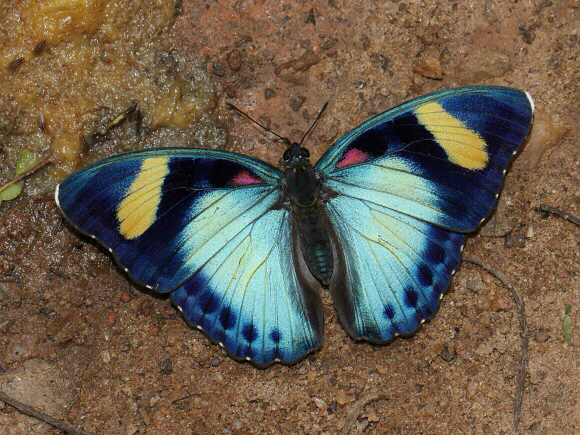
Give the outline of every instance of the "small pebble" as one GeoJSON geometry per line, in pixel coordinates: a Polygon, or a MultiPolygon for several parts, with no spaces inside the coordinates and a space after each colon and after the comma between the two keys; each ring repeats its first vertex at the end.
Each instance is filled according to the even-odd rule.
{"type": "Polygon", "coordinates": [[[387,367],[381,366],[377,366],[377,368],[376,369],[379,374],[384,375],[388,374],[389,373],[389,369],[387,367]]]}
{"type": "Polygon", "coordinates": [[[335,401],[334,401],[330,403],[328,410],[329,415],[331,415],[336,412],[338,405],[339,404],[335,401]]]}
{"type": "Polygon", "coordinates": [[[545,342],[550,338],[548,333],[544,328],[540,328],[542,329],[537,330],[535,334],[534,339],[536,342],[541,343],[545,342]]]}
{"type": "Polygon", "coordinates": [[[211,73],[219,77],[222,77],[226,75],[226,68],[223,64],[218,62],[219,63],[215,63],[211,64],[211,73]]]}
{"type": "Polygon", "coordinates": [[[216,357],[213,357],[210,362],[210,366],[213,367],[218,367],[221,363],[221,362],[220,358],[216,357]]]}
{"type": "Polygon", "coordinates": [[[490,309],[491,305],[491,302],[488,295],[482,295],[477,298],[475,302],[476,304],[476,311],[479,313],[483,312],[490,309]]]}
{"type": "Polygon", "coordinates": [[[308,12],[305,21],[305,23],[310,23],[314,25],[316,25],[316,20],[314,14],[313,8],[311,8],[308,12]]]}
{"type": "Polygon", "coordinates": [[[104,363],[106,364],[110,362],[111,358],[110,353],[106,350],[105,350],[101,352],[101,357],[104,363]]]}
{"type": "Polygon", "coordinates": [[[276,91],[270,88],[266,88],[264,91],[264,96],[265,100],[268,100],[273,98],[277,95],[276,91]]]}
{"type": "Polygon", "coordinates": [[[456,353],[454,349],[450,350],[446,345],[441,352],[440,355],[443,360],[447,362],[448,362],[452,361],[455,357],[456,353]]]}
{"type": "Polygon", "coordinates": [[[478,389],[479,383],[476,381],[470,381],[467,387],[467,393],[471,396],[476,393],[477,389],[478,389]]]}
{"type": "Polygon", "coordinates": [[[336,400],[338,404],[343,405],[347,403],[352,402],[352,400],[344,390],[339,390],[336,395],[336,400]]]}
{"type": "Polygon", "coordinates": [[[429,47],[415,65],[412,72],[419,74],[424,77],[432,79],[442,79],[443,75],[443,72],[440,60],[441,55],[439,51],[436,47],[429,47]]]}
{"type": "Polygon", "coordinates": [[[524,248],[525,246],[525,236],[522,234],[518,232],[514,233],[510,233],[506,238],[506,246],[509,248],[524,248]]]}
{"type": "Polygon", "coordinates": [[[484,65],[482,68],[475,72],[474,77],[475,79],[484,80],[489,78],[500,77],[510,70],[510,59],[508,55],[500,51],[490,51],[486,53],[486,57],[484,65]]]}
{"type": "Polygon", "coordinates": [[[317,54],[312,50],[307,50],[303,55],[296,59],[292,61],[292,68],[297,71],[304,71],[308,69],[313,65],[317,64],[319,61],[317,54]]]}
{"type": "Polygon", "coordinates": [[[323,399],[317,398],[316,397],[312,399],[314,400],[316,406],[320,409],[322,410],[326,410],[328,406],[327,405],[327,404],[323,399]]]}
{"type": "Polygon", "coordinates": [[[151,421],[148,414],[147,410],[143,407],[139,407],[138,410],[141,417],[146,426],[151,426],[151,421]]]}
{"type": "Polygon", "coordinates": [[[171,358],[164,359],[166,360],[161,361],[159,365],[161,374],[164,375],[169,375],[173,373],[173,364],[171,358]]]}
{"type": "Polygon", "coordinates": [[[376,422],[380,421],[380,417],[377,414],[377,413],[371,410],[366,413],[366,418],[367,418],[369,422],[376,422]]]}
{"type": "Polygon", "coordinates": [[[575,35],[575,36],[580,35],[580,20],[576,19],[578,20],[571,21],[570,23],[564,31],[564,35],[570,36],[575,35]]]}
{"type": "Polygon", "coordinates": [[[108,323],[113,326],[116,322],[116,313],[114,312],[109,312],[108,315],[108,323]]]}
{"type": "Polygon", "coordinates": [[[234,49],[229,53],[227,57],[228,63],[230,67],[233,71],[237,71],[241,68],[242,64],[242,56],[238,49],[234,49]]]}
{"type": "Polygon", "coordinates": [[[121,301],[125,303],[127,303],[131,300],[130,295],[128,292],[123,292],[121,296],[121,301]]]}
{"type": "Polygon", "coordinates": [[[303,105],[307,98],[299,95],[297,97],[293,98],[290,99],[290,107],[291,107],[293,111],[298,111],[301,106],[303,105]]]}
{"type": "Polygon", "coordinates": [[[527,44],[532,44],[536,37],[536,35],[532,27],[526,27],[526,26],[522,24],[519,29],[523,42],[527,44]]]}
{"type": "Polygon", "coordinates": [[[466,284],[466,288],[471,292],[473,293],[477,293],[478,292],[478,288],[481,282],[481,278],[477,279],[474,279],[468,280],[466,284]]]}

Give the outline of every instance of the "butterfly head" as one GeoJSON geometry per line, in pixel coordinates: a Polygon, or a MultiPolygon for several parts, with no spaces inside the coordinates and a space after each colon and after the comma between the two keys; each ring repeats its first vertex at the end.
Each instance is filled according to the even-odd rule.
{"type": "Polygon", "coordinates": [[[308,149],[302,147],[297,143],[293,143],[290,148],[285,151],[283,155],[283,159],[286,166],[286,168],[293,168],[298,166],[302,166],[309,165],[309,159],[310,155],[308,149]]]}

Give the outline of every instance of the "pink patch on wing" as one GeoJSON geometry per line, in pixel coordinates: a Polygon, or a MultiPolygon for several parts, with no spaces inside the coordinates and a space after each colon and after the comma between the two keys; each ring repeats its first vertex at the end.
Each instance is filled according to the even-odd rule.
{"type": "Polygon", "coordinates": [[[263,179],[260,178],[249,173],[245,171],[238,173],[231,181],[232,184],[237,185],[245,185],[260,184],[264,183],[263,179]]]}
{"type": "Polygon", "coordinates": [[[358,149],[354,148],[346,153],[343,157],[341,161],[335,167],[339,168],[347,166],[354,164],[363,162],[368,159],[368,154],[358,149]]]}

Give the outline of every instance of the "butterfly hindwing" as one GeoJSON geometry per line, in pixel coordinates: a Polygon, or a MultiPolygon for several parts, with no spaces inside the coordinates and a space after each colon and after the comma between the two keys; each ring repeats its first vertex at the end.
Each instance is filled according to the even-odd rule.
{"type": "Polygon", "coordinates": [[[222,345],[235,358],[251,360],[260,366],[276,361],[294,362],[322,343],[322,312],[320,299],[311,283],[304,280],[292,265],[291,212],[276,206],[281,195],[278,185],[282,173],[277,169],[249,157],[209,150],[163,149],[129,153],[107,159],[76,172],[60,184],[56,196],[62,211],[75,226],[109,248],[118,262],[138,282],[160,292],[171,292],[172,299],[190,323],[197,326],[222,345]]]}
{"type": "Polygon", "coordinates": [[[291,222],[289,210],[280,209],[269,211],[246,227],[218,252],[207,259],[203,267],[178,289],[172,293],[172,299],[184,312],[186,318],[190,323],[200,326],[213,339],[221,343],[234,356],[251,360],[259,365],[266,365],[274,361],[294,362],[319,346],[322,341],[322,314],[318,286],[307,286],[296,272],[292,261],[291,222]]]}
{"type": "Polygon", "coordinates": [[[423,320],[431,317],[436,311],[441,297],[447,288],[451,274],[458,264],[465,235],[440,228],[385,207],[355,198],[340,196],[329,201],[327,205],[327,212],[341,246],[344,261],[343,270],[331,280],[330,287],[337,312],[342,323],[352,337],[380,343],[388,341],[397,335],[410,335],[415,332],[423,320]]]}
{"type": "Polygon", "coordinates": [[[527,93],[514,89],[495,87],[470,87],[441,91],[407,102],[368,121],[345,135],[315,164],[324,187],[331,191],[325,209],[334,228],[342,254],[343,263],[329,285],[342,324],[354,338],[386,343],[396,335],[409,335],[417,329],[421,322],[433,315],[459,261],[465,233],[474,230],[491,211],[501,188],[506,168],[528,134],[532,124],[533,104],[527,93]]]}

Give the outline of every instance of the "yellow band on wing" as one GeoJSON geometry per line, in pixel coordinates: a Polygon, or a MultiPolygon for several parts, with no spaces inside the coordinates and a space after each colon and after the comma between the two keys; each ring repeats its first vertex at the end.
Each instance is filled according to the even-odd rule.
{"type": "Polygon", "coordinates": [[[161,200],[161,188],[165,177],[169,171],[167,158],[160,157],[158,158],[151,158],[143,160],[140,172],[127,191],[124,199],[119,205],[117,212],[117,217],[120,223],[119,232],[127,239],[133,239],[140,236],[155,222],[157,210],[161,200]]]}
{"type": "Polygon", "coordinates": [[[434,137],[437,142],[445,151],[450,161],[465,168],[473,170],[484,169],[488,163],[489,157],[486,151],[486,142],[482,137],[472,130],[467,127],[458,119],[454,117],[449,113],[438,103],[432,102],[415,109],[415,114],[420,122],[434,137]]]}

